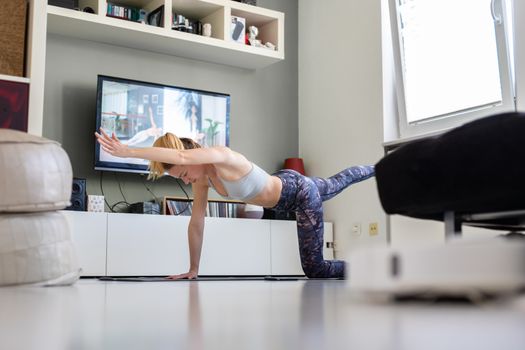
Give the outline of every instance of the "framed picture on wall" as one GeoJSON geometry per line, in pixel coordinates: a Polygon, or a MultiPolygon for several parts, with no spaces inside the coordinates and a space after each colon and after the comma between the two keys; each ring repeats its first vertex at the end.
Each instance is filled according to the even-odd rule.
{"type": "Polygon", "coordinates": [[[8,128],[27,132],[28,126],[28,112],[29,90],[29,85],[25,83],[0,80],[0,128],[8,128]]]}
{"type": "Polygon", "coordinates": [[[164,6],[165,5],[162,5],[148,14],[147,17],[147,24],[159,27],[163,27],[164,6]]]}

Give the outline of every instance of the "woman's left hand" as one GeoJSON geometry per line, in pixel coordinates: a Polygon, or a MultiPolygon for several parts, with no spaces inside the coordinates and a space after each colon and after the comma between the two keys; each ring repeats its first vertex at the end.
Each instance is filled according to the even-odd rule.
{"type": "Polygon", "coordinates": [[[164,278],[171,280],[188,279],[195,279],[198,277],[198,273],[193,271],[189,271],[189,272],[181,274],[175,275],[171,275],[164,278]]]}
{"type": "Polygon", "coordinates": [[[119,157],[131,157],[131,151],[128,146],[121,143],[114,133],[110,136],[100,127],[100,134],[95,131],[95,135],[103,150],[114,156],[119,157]]]}

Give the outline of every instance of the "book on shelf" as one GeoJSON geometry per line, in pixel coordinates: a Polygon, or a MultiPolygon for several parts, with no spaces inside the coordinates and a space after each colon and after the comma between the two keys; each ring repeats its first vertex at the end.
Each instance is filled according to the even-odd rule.
{"type": "Polygon", "coordinates": [[[123,6],[116,5],[108,2],[107,5],[107,9],[106,16],[122,19],[131,21],[144,23],[146,19],[147,14],[145,10],[131,7],[123,6]]]}
{"type": "Polygon", "coordinates": [[[171,215],[187,216],[191,216],[192,210],[192,202],[190,201],[168,200],[166,200],[165,208],[166,210],[166,214],[171,215]]]}
{"type": "MultiPolygon", "coordinates": [[[[242,202],[230,201],[219,201],[209,200],[206,209],[206,217],[213,217],[236,218],[237,219],[240,207],[246,205],[242,202]]],[[[172,198],[166,197],[164,201],[164,214],[169,215],[190,216],[192,212],[192,201],[184,198],[172,198]]]]}

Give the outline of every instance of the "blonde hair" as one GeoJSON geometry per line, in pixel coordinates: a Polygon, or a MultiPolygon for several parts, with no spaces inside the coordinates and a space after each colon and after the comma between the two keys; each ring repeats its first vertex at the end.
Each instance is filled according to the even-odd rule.
{"type": "MultiPolygon", "coordinates": [[[[168,132],[154,141],[153,147],[160,147],[165,148],[176,149],[180,150],[185,148],[182,142],[178,137],[173,134],[168,132]]],[[[163,176],[165,172],[173,166],[173,164],[164,163],[156,161],[150,161],[148,169],[149,171],[148,180],[150,179],[155,180],[163,176]]]]}
{"type": "MultiPolygon", "coordinates": [[[[200,148],[201,146],[197,143],[191,139],[187,138],[180,138],[173,134],[169,132],[158,138],[153,144],[153,147],[158,147],[181,150],[188,149],[200,148]]],[[[148,169],[149,171],[148,180],[150,179],[155,180],[163,176],[165,172],[169,170],[174,164],[158,162],[159,161],[150,161],[148,169]]]]}

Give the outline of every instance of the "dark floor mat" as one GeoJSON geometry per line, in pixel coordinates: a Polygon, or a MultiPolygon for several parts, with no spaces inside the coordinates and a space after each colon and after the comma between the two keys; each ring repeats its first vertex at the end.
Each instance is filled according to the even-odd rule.
{"type": "Polygon", "coordinates": [[[199,277],[195,279],[190,280],[186,279],[172,280],[161,276],[156,276],[152,277],[100,277],[99,280],[106,281],[113,281],[136,282],[173,282],[196,281],[262,281],[266,280],[275,281],[290,281],[305,280],[308,278],[297,276],[298,277],[276,276],[219,276],[199,277]]]}

